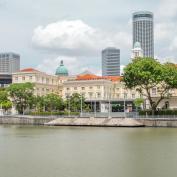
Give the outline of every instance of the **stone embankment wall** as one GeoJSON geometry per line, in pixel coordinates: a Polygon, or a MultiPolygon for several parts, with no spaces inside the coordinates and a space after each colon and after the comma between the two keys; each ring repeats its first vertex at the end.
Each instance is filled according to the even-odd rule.
{"type": "Polygon", "coordinates": [[[28,116],[30,117],[23,116],[25,117],[21,116],[22,117],[16,116],[12,117],[10,116],[6,116],[4,117],[0,117],[0,124],[15,124],[19,125],[17,124],[22,125],[43,125],[48,122],[53,120],[57,118],[50,118],[36,117],[28,116]]]}
{"type": "Polygon", "coordinates": [[[10,116],[6,116],[4,117],[0,117],[0,124],[10,124],[29,125],[40,125],[59,126],[91,126],[116,127],[139,127],[143,126],[148,127],[177,127],[177,118],[162,118],[164,119],[156,118],[157,119],[148,118],[142,119],[144,118],[139,119],[125,118],[110,118],[112,119],[104,118],[66,118],[46,117],[26,116],[16,116],[12,117],[10,116]]]}
{"type": "Polygon", "coordinates": [[[136,119],[136,120],[144,125],[144,126],[149,127],[177,127],[177,118],[162,118],[164,119],[160,118],[154,118],[156,119],[150,118],[147,118],[143,119],[136,119]]]}

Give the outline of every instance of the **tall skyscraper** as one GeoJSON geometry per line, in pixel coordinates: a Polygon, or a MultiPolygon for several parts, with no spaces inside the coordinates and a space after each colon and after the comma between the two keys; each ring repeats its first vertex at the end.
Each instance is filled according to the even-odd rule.
{"type": "Polygon", "coordinates": [[[0,73],[5,74],[13,74],[11,73],[16,72],[20,70],[20,55],[13,53],[0,53],[0,73]]]}
{"type": "Polygon", "coordinates": [[[143,52],[143,56],[147,57],[151,57],[154,58],[154,29],[153,18],[153,14],[152,12],[144,11],[141,11],[133,13],[133,47],[136,42],[140,42],[143,52]]]}
{"type": "Polygon", "coordinates": [[[10,84],[12,83],[12,73],[16,72],[20,70],[20,55],[13,53],[0,53],[0,87],[5,87],[10,84]]]}
{"type": "Polygon", "coordinates": [[[102,52],[102,75],[105,76],[119,76],[120,74],[120,49],[115,48],[111,47],[109,47],[105,49],[102,52]]]}

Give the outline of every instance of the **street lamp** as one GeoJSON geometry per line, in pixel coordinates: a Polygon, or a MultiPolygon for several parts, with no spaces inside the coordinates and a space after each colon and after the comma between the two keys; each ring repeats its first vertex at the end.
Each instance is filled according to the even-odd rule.
{"type": "Polygon", "coordinates": [[[82,116],[82,111],[83,113],[82,106],[82,93],[81,96],[81,118],[82,116]]]}
{"type": "Polygon", "coordinates": [[[108,118],[111,118],[111,114],[110,116],[111,113],[111,109],[110,100],[110,89],[109,91],[109,107],[108,118]]]}
{"type": "Polygon", "coordinates": [[[126,93],[124,91],[124,116],[126,119],[126,108],[125,95],[126,93]]]}
{"type": "Polygon", "coordinates": [[[96,92],[95,94],[95,98],[94,111],[94,116],[96,119],[96,92]]]}
{"type": "Polygon", "coordinates": [[[70,97],[71,96],[67,95],[68,105],[68,117],[70,117],[70,97]]]}

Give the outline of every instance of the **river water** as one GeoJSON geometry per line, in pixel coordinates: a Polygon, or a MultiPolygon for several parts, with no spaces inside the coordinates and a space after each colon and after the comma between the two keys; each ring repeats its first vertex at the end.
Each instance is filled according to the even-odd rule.
{"type": "Polygon", "coordinates": [[[48,127],[26,126],[0,126],[0,177],[173,177],[177,177],[177,129],[173,128],[116,128],[62,127],[48,127]]]}

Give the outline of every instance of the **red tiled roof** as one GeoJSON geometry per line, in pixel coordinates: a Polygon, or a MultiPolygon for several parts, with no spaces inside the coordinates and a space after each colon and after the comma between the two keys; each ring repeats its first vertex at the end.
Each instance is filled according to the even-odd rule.
{"type": "Polygon", "coordinates": [[[98,76],[91,74],[87,74],[83,75],[78,75],[76,79],[77,80],[99,80],[103,79],[110,80],[114,82],[116,81],[120,81],[122,77],[120,76],[98,76]]]}
{"type": "Polygon", "coordinates": [[[41,72],[33,68],[26,68],[19,71],[22,72],[41,72]]]}

